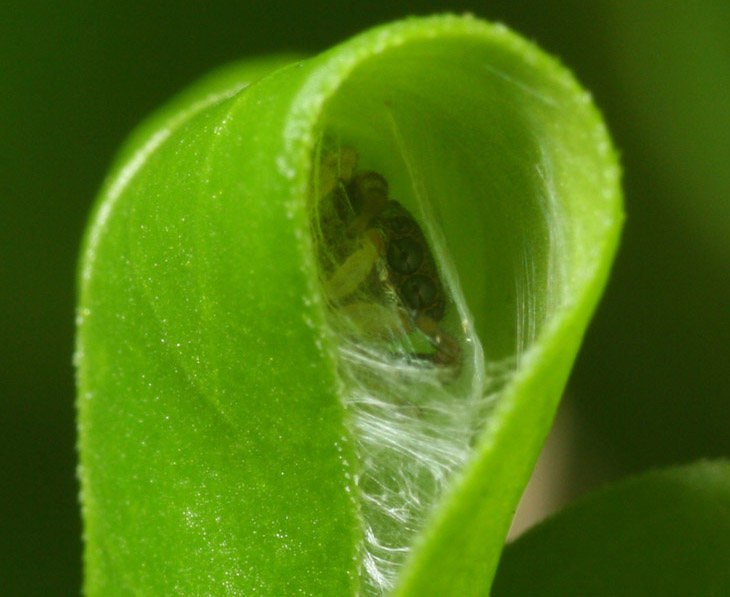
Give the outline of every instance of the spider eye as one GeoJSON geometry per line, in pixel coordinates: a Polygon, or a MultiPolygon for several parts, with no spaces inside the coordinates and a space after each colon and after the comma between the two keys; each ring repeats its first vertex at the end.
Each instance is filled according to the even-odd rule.
{"type": "Polygon", "coordinates": [[[405,303],[414,310],[421,311],[433,303],[437,296],[437,290],[435,285],[431,279],[422,275],[415,275],[406,280],[401,289],[401,295],[405,303]]]}
{"type": "Polygon", "coordinates": [[[387,252],[387,261],[390,268],[400,274],[411,274],[418,270],[423,261],[423,249],[420,243],[408,236],[403,238],[393,239],[390,243],[387,252]]]}

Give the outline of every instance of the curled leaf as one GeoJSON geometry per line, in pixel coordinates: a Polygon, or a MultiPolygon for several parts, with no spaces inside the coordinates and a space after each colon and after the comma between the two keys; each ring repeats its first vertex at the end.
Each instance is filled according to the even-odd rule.
{"type": "Polygon", "coordinates": [[[507,29],[467,17],[443,16],[399,22],[369,31],[319,56],[279,67],[286,59],[232,66],[199,84],[142,127],[125,148],[100,198],[87,236],[81,267],[78,346],[79,415],[88,594],[348,594],[455,595],[484,594],[489,586],[513,511],[552,418],[578,345],[607,276],[620,226],[618,171],[608,135],[588,96],[562,67],[507,29]]]}

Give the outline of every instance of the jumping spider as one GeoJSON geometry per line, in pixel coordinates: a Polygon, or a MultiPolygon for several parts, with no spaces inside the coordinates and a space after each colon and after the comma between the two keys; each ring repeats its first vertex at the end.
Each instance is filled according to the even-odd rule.
{"type": "Polygon", "coordinates": [[[417,330],[425,337],[433,352],[408,352],[407,357],[455,369],[459,369],[461,354],[459,343],[439,325],[445,314],[448,299],[432,253],[423,231],[411,213],[398,202],[389,198],[388,183],[382,175],[372,171],[356,172],[357,153],[350,147],[325,155],[320,164],[315,189],[315,204],[313,226],[324,293],[333,311],[360,334],[395,342],[417,330]]]}

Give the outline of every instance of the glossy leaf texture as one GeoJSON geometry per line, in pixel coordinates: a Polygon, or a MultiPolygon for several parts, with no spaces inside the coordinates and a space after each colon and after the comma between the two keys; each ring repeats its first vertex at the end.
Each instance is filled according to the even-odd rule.
{"type": "Polygon", "coordinates": [[[467,17],[440,16],[407,20],[376,28],[311,59],[276,58],[235,65],[209,76],[141,126],[125,146],[101,194],[87,233],[80,269],[77,355],[82,496],[86,542],[86,592],[90,595],[162,594],[451,595],[487,594],[512,515],[551,422],[580,341],[604,285],[616,247],[621,220],[619,173],[610,139],[590,97],[558,63],[505,28],[467,17]],[[385,256],[369,262],[379,239],[389,247],[388,223],[356,235],[362,212],[344,228],[333,226],[327,204],[352,198],[358,175],[377,171],[419,244],[435,262],[414,287],[437,289],[444,310],[429,316],[410,308],[385,256]]]}
{"type": "Polygon", "coordinates": [[[730,465],[726,462],[702,462],[692,465],[654,472],[623,481],[593,494],[531,530],[505,549],[493,591],[495,597],[511,595],[555,595],[595,597],[613,595],[639,596],[648,595],[682,596],[687,595],[726,595],[730,584],[730,465]]]}

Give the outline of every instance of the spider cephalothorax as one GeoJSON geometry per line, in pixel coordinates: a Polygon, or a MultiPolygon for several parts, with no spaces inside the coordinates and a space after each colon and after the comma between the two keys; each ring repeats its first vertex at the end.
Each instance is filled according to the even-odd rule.
{"type": "Polygon", "coordinates": [[[410,212],[398,202],[389,197],[388,183],[383,176],[373,171],[355,172],[357,154],[349,147],[325,156],[320,165],[314,226],[322,283],[326,297],[332,308],[363,334],[394,340],[420,329],[436,352],[430,353],[412,353],[413,357],[442,365],[458,365],[460,350],[457,341],[439,326],[446,312],[448,298],[432,252],[420,225],[410,212]]]}

